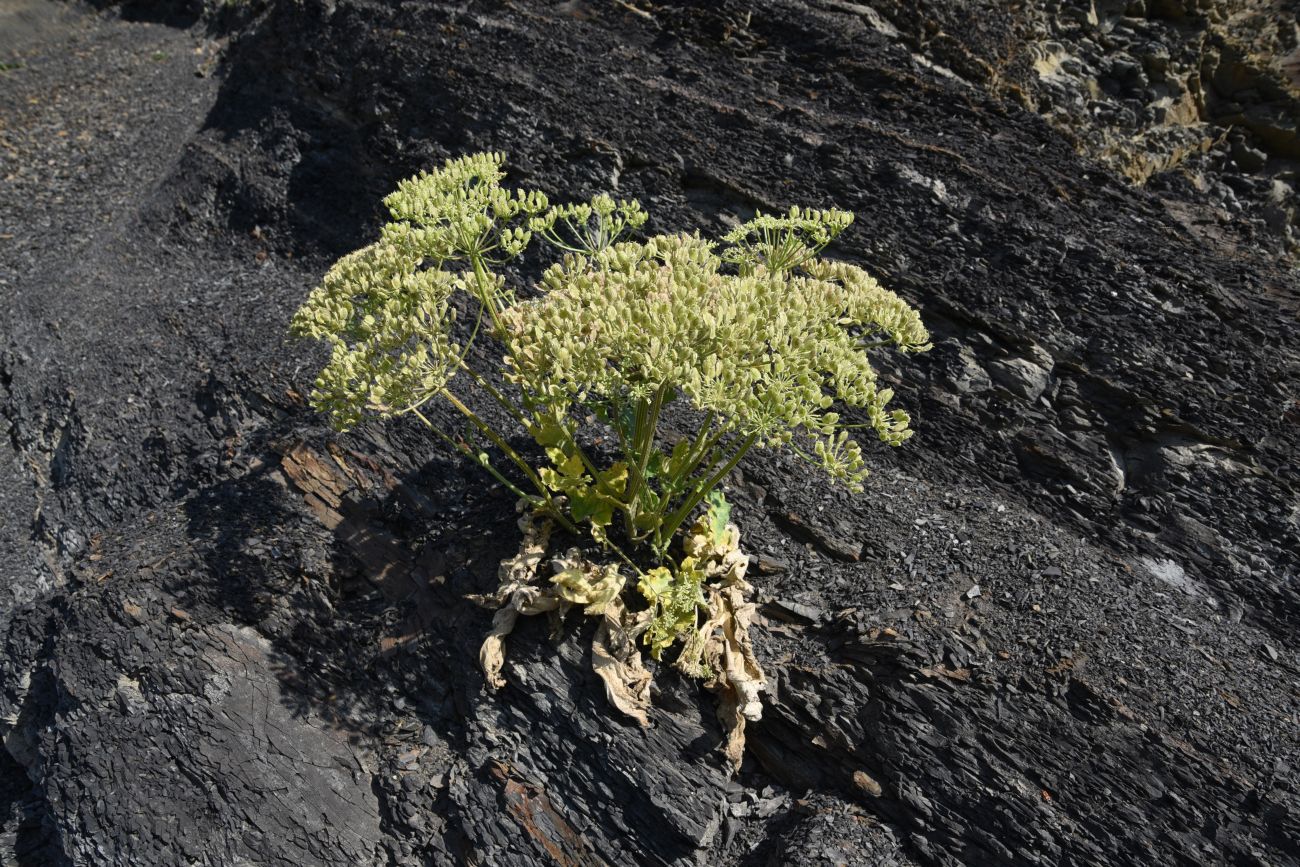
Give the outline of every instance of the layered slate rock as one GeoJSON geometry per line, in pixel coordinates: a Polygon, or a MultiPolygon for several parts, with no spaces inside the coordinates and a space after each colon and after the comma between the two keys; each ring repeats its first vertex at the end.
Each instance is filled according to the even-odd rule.
{"type": "MultiPolygon", "coordinates": [[[[1200,192],[1151,176],[1152,194],[1082,154],[1047,108],[1069,81],[1016,96],[989,58],[1032,56],[1048,31],[1064,45],[1105,18],[1116,40],[1142,28],[1179,77],[1196,10],[1181,25],[1135,24],[1138,4],[1016,29],[952,4],[809,2],[406,4],[352,0],[243,6],[205,17],[201,3],[131,3],[117,19],[66,9],[48,15],[1,96],[16,170],[4,189],[0,278],[15,300],[0,313],[2,593],[0,608],[0,849],[5,863],[688,864],[1008,864],[1291,863],[1300,847],[1297,765],[1297,382],[1300,378],[1297,277],[1234,234],[1190,230],[1215,218],[1200,192]],[[738,775],[730,775],[710,695],[658,666],[650,728],[617,717],[590,668],[591,623],[528,620],[508,640],[505,688],[488,691],[475,661],[491,615],[464,600],[496,586],[496,564],[519,544],[510,497],[401,421],[333,436],[304,403],[318,358],[283,339],[288,317],[333,258],[367,241],[394,182],[453,153],[506,150],[511,179],[561,197],[607,191],[642,199],[657,231],[714,230],[796,202],[852,208],[860,217],[837,250],[919,305],[937,345],[928,355],[880,364],[920,431],[902,450],[870,450],[869,491],[852,497],[784,455],[760,451],[727,481],[761,603],[754,644],[773,687],[738,775]]],[[[1239,136],[1240,171],[1274,173],[1281,153],[1239,136]]],[[[1112,63],[1104,75],[1137,88],[1135,75],[1112,63]]]]}

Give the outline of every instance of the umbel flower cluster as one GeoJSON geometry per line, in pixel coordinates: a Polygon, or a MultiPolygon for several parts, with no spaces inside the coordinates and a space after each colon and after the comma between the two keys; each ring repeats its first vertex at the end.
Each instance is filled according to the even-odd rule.
{"type": "Polygon", "coordinates": [[[848,211],[793,208],[783,216],[761,214],[715,243],[696,234],[629,239],[647,220],[639,204],[600,195],[584,203],[553,206],[541,192],[505,189],[501,154],[477,154],[403,181],[385,201],[392,218],[375,243],[338,260],[294,317],[293,333],[326,341],[331,351],[311,399],[343,431],[367,415],[412,415],[515,493],[526,511],[524,548],[502,566],[502,590],[488,601],[502,608],[482,660],[492,682],[498,675],[495,650],[517,615],[580,605],[607,619],[603,676],[615,706],[642,720],[638,639],[657,657],[681,643],[676,665],[730,695],[733,707],[755,712],[761,673],[747,648],[716,641],[749,619],[738,538],[717,487],[751,449],[786,449],[856,491],[867,474],[856,431],[869,431],[891,446],[911,436],[907,412],[889,408],[891,389],[879,387],[867,353],[882,346],[915,353],[930,347],[918,312],[856,265],[819,256],[854,219],[848,211]],[[624,565],[581,565],[575,551],[555,559],[551,586],[537,584],[536,571],[554,526],[572,535],[589,534],[624,565]],[[559,254],[536,286],[517,294],[500,275],[500,265],[531,250],[539,240],[559,254]],[[475,400],[497,401],[540,450],[519,450],[472,409],[475,400]],[[669,445],[659,429],[662,413],[674,401],[688,403],[699,424],[669,445]],[[469,422],[469,437],[440,430],[421,410],[433,400],[444,400],[469,422]],[[500,346],[501,379],[468,364],[469,349],[482,333],[500,346]],[[619,453],[603,461],[583,433],[590,417],[599,420],[619,453]],[[617,602],[625,587],[638,589],[642,603],[634,611],[617,602]],[[457,324],[456,309],[470,309],[473,323],[457,324]],[[684,528],[707,500],[708,509],[688,533],[684,528]]]}

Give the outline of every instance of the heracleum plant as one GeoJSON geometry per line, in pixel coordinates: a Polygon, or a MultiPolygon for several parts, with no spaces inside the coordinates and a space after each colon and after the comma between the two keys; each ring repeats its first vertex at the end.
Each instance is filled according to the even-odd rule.
{"type": "Polygon", "coordinates": [[[738,535],[718,486],[750,450],[784,448],[856,491],[867,473],[854,430],[869,430],[890,446],[911,436],[905,411],[887,408],[893,392],[879,387],[867,351],[888,345],[907,353],[929,349],[928,336],[916,310],[855,265],[818,256],[854,219],[847,211],[792,208],[785,216],[760,215],[716,242],[687,234],[628,239],[647,219],[638,203],[597,196],[587,203],[552,206],[544,194],[501,187],[503,155],[478,153],[402,182],[384,201],[392,217],[376,242],[338,260],[294,317],[293,333],[328,341],[331,351],[311,399],[343,431],[367,415],[411,415],[519,497],[525,539],[518,555],[502,562],[500,590],[480,602],[500,607],[481,657],[490,684],[501,684],[502,641],[520,614],[564,611],[575,604],[602,618],[592,658],[615,706],[645,723],[649,680],[635,645],[641,640],[657,658],[680,642],[674,665],[721,692],[732,760],[739,762],[744,720],[757,718],[763,679],[745,632],[753,614],[738,535]],[[521,297],[502,278],[499,267],[539,242],[559,253],[536,286],[521,297]],[[574,550],[553,559],[549,586],[536,578],[556,526],[576,538],[588,533],[618,560],[600,566],[574,550]],[[473,410],[471,394],[497,402],[541,449],[533,459],[473,410]],[[669,446],[659,429],[664,408],[677,400],[691,404],[700,426],[669,446]],[[503,389],[468,362],[470,347],[482,334],[499,343],[503,389]],[[439,429],[422,410],[432,401],[444,401],[466,419],[470,435],[439,429]],[[583,437],[583,420],[593,418],[606,427],[618,457],[605,462],[583,437]],[[473,320],[467,340],[456,338],[454,293],[470,295],[473,320]],[[834,409],[837,404],[859,410],[864,421],[848,425],[834,409]],[[629,608],[622,599],[629,574],[642,600],[629,608]]]}

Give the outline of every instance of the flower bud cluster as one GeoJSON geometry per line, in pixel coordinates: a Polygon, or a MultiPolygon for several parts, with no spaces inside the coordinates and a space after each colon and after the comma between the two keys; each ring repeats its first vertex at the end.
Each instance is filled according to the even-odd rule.
{"type": "Polygon", "coordinates": [[[530,229],[543,237],[560,250],[579,254],[595,255],[607,249],[625,235],[642,227],[648,218],[637,200],[616,200],[607,195],[598,194],[588,202],[556,206],[529,222],[530,229]]]}
{"type": "MultiPolygon", "coordinates": [[[[868,425],[888,444],[898,445],[911,435],[905,411],[885,409],[893,391],[880,388],[862,345],[862,335],[884,334],[901,349],[917,352],[928,348],[928,337],[914,309],[855,266],[811,261],[804,270],[773,270],[756,261],[739,274],[725,273],[714,245],[696,235],[658,236],[641,244],[619,243],[591,257],[569,256],[544,273],[542,297],[518,303],[505,314],[508,376],[536,403],[566,414],[574,403],[592,400],[617,404],[640,399],[666,386],[718,418],[720,427],[768,446],[797,445],[796,435],[813,441],[812,459],[833,476],[857,488],[866,473],[860,449],[830,409],[835,401],[864,410],[868,425]]],[[[847,224],[838,212],[792,212],[792,218],[824,226],[847,224]]]]}
{"type": "Polygon", "coordinates": [[[522,407],[565,420],[577,404],[626,407],[681,395],[709,414],[719,435],[733,434],[766,448],[785,445],[855,489],[866,473],[860,447],[848,430],[869,426],[883,442],[896,446],[911,436],[907,412],[887,408],[893,391],[880,387],[865,350],[885,342],[907,353],[929,349],[928,335],[916,310],[855,265],[818,259],[815,255],[852,223],[852,213],[794,207],[784,216],[761,215],[725,236],[723,248],[696,235],[658,236],[639,244],[617,240],[647,221],[639,203],[598,195],[588,202],[552,207],[542,193],[503,189],[503,155],[488,153],[448,160],[440,169],[405,180],[385,201],[393,217],[378,242],[339,260],[294,318],[295,333],[329,341],[332,357],[317,381],[312,400],[342,429],[355,424],[366,410],[388,415],[414,409],[444,389],[465,355],[452,336],[454,290],[471,291],[491,315],[493,332],[506,341],[506,376],[522,390],[522,407]],[[536,234],[567,252],[543,274],[540,297],[519,303],[490,265],[519,255],[536,234]],[[845,425],[831,408],[837,402],[860,411],[865,423],[845,425]],[[459,272],[448,270],[457,260],[470,263],[459,272]]]}
{"type": "Polygon", "coordinates": [[[532,233],[526,223],[548,209],[549,201],[542,192],[502,189],[504,154],[482,153],[449,160],[439,170],[421,173],[400,183],[396,191],[383,200],[395,222],[385,228],[385,237],[400,238],[418,253],[440,266],[446,260],[482,256],[498,251],[507,258],[518,255],[529,242],[532,233]]]}
{"type": "Polygon", "coordinates": [[[330,270],[293,319],[292,330],[295,335],[325,340],[331,347],[330,359],[318,377],[311,398],[317,409],[328,414],[334,426],[343,431],[357,423],[366,409],[388,415],[420,404],[439,391],[451,377],[458,356],[449,335],[455,312],[447,302],[462,280],[443,270],[419,268],[420,258],[407,249],[381,241],[341,258],[330,270]]]}
{"type": "Polygon", "coordinates": [[[503,154],[488,153],[447,160],[441,168],[403,181],[385,201],[394,220],[382,228],[379,241],[340,259],[294,317],[293,333],[327,341],[331,347],[330,360],[317,379],[311,401],[341,430],[355,425],[368,410],[385,416],[416,408],[442,390],[457,368],[465,351],[454,344],[451,334],[455,311],[447,302],[456,289],[472,293],[492,313],[514,301],[500,276],[484,267],[521,254],[533,236],[525,223],[548,210],[549,201],[541,192],[507,191],[501,187],[503,154]],[[454,262],[467,260],[471,267],[462,273],[447,270],[454,262]]]}
{"type": "Polygon", "coordinates": [[[761,214],[721,238],[728,246],[723,255],[724,260],[738,266],[744,274],[760,265],[770,271],[790,271],[811,260],[852,223],[854,216],[851,212],[834,209],[822,210],[793,206],[784,217],[761,214]]]}

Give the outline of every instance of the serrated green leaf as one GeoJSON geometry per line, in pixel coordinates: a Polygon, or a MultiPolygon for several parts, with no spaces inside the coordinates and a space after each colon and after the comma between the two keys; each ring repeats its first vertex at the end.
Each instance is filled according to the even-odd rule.
{"type": "Polygon", "coordinates": [[[602,483],[619,495],[625,491],[628,479],[628,465],[623,462],[616,462],[599,475],[602,483]]]}
{"type": "Polygon", "coordinates": [[[567,440],[564,429],[554,418],[544,418],[538,420],[534,425],[531,431],[536,442],[545,448],[554,447],[559,445],[567,440]]]}
{"type": "Polygon", "coordinates": [[[563,460],[558,467],[560,473],[569,478],[579,478],[585,474],[585,468],[580,456],[576,453],[563,460]]]}
{"type": "Polygon", "coordinates": [[[603,496],[587,485],[578,491],[569,492],[570,502],[570,512],[575,522],[587,522],[595,526],[605,527],[613,521],[614,506],[607,497],[603,496]]]}

